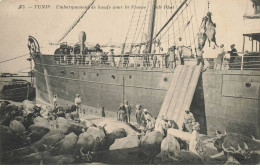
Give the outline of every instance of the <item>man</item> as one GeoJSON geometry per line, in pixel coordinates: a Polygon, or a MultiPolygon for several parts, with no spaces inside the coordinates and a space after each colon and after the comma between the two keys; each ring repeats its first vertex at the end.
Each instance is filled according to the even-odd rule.
{"type": "Polygon", "coordinates": [[[230,55],[230,63],[233,63],[237,56],[238,56],[237,51],[235,47],[235,44],[233,44],[229,47],[231,47],[231,51],[229,51],[230,55]]]}
{"type": "Polygon", "coordinates": [[[108,55],[108,61],[110,65],[110,66],[115,67],[115,63],[114,54],[114,49],[110,49],[110,53],[108,55]]]}
{"type": "Polygon", "coordinates": [[[76,94],[75,100],[75,104],[77,108],[76,111],[79,112],[81,111],[81,99],[79,95],[80,94],[76,94]]]}
{"type": "Polygon", "coordinates": [[[141,109],[142,108],[140,104],[137,104],[136,107],[136,111],[135,109],[136,113],[136,120],[139,128],[145,125],[143,113],[141,109]]]}
{"type": "Polygon", "coordinates": [[[222,68],[223,59],[225,55],[224,45],[222,44],[221,44],[219,49],[218,50],[218,54],[215,64],[215,68],[213,69],[219,70],[223,69],[222,68]]]}
{"type": "Polygon", "coordinates": [[[126,111],[125,107],[123,103],[121,103],[117,113],[117,119],[118,121],[127,122],[127,118],[126,111]]]}
{"type": "Polygon", "coordinates": [[[175,54],[175,52],[174,52],[176,48],[177,47],[173,46],[168,49],[169,52],[168,63],[167,67],[168,65],[168,68],[174,68],[175,54]]]}
{"type": "Polygon", "coordinates": [[[198,122],[194,122],[196,123],[193,123],[193,131],[190,138],[189,148],[189,152],[190,151],[196,154],[203,159],[204,159],[204,158],[206,154],[205,145],[202,143],[200,138],[199,135],[200,124],[198,122]]]}
{"type": "Polygon", "coordinates": [[[179,62],[179,65],[184,65],[183,50],[183,46],[182,39],[180,36],[177,49],[177,54],[179,62]]]}
{"type": "Polygon", "coordinates": [[[201,62],[202,66],[203,68],[204,66],[204,62],[203,53],[204,53],[203,49],[199,47],[197,51],[197,64],[198,66],[201,62]]]}
{"type": "Polygon", "coordinates": [[[192,133],[193,123],[194,125],[195,121],[193,114],[189,111],[191,110],[185,110],[185,112],[183,124],[183,129],[190,133],[192,133]]]}
{"type": "Polygon", "coordinates": [[[129,124],[130,122],[131,108],[131,106],[129,105],[127,100],[125,100],[125,104],[124,105],[126,110],[127,120],[129,124]]]}
{"type": "Polygon", "coordinates": [[[155,125],[155,120],[151,114],[147,112],[149,111],[146,109],[143,110],[144,116],[144,118],[147,124],[146,125],[146,133],[147,131],[150,132],[154,129],[155,125]]]}
{"type": "Polygon", "coordinates": [[[57,98],[57,96],[58,95],[54,94],[53,99],[53,105],[55,109],[58,105],[57,98]]]}

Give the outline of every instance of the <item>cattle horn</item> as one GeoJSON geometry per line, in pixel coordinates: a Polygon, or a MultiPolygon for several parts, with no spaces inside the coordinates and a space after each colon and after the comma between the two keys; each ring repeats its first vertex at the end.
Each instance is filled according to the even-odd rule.
{"type": "Polygon", "coordinates": [[[242,151],[242,149],[238,143],[238,152],[241,151],[242,151]]]}
{"type": "Polygon", "coordinates": [[[248,145],[244,142],[243,142],[246,150],[248,150],[248,145]]]}
{"type": "Polygon", "coordinates": [[[84,156],[85,155],[82,150],[83,150],[83,145],[80,150],[81,155],[84,156]]]}

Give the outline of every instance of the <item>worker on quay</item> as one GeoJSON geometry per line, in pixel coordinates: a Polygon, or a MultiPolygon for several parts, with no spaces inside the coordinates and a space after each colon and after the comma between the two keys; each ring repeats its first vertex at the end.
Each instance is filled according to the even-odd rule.
{"type": "Polygon", "coordinates": [[[77,108],[76,110],[77,112],[81,112],[81,99],[79,94],[76,94],[75,100],[75,104],[77,108]]]}
{"type": "Polygon", "coordinates": [[[187,132],[192,133],[193,124],[195,123],[195,120],[193,115],[188,108],[186,111],[185,109],[185,112],[183,124],[183,130],[187,132]]]}
{"type": "Polygon", "coordinates": [[[151,114],[147,112],[149,111],[146,109],[143,110],[144,116],[144,118],[146,122],[146,133],[153,131],[155,127],[155,120],[151,114]]]}
{"type": "Polygon", "coordinates": [[[130,105],[128,104],[128,100],[125,100],[124,104],[126,111],[127,118],[127,122],[130,123],[131,110],[132,110],[130,105]]]}
{"type": "Polygon", "coordinates": [[[143,111],[141,109],[142,107],[139,103],[138,105],[137,103],[135,111],[136,113],[135,117],[136,115],[136,120],[139,128],[143,126],[144,124],[144,118],[143,111]]]}
{"type": "MultiPolygon", "coordinates": [[[[155,130],[165,130],[166,127],[168,127],[168,121],[165,120],[165,116],[163,115],[159,115],[155,122],[155,130]]],[[[167,132],[164,132],[165,136],[167,132]]]]}
{"type": "Polygon", "coordinates": [[[58,95],[54,94],[53,99],[53,107],[56,108],[57,108],[58,104],[57,100],[57,96],[58,95]]]}
{"type": "Polygon", "coordinates": [[[127,122],[127,116],[125,107],[123,103],[121,103],[117,113],[117,119],[118,121],[127,122]]]}
{"type": "Polygon", "coordinates": [[[189,147],[189,151],[190,151],[196,154],[204,160],[205,154],[206,156],[206,151],[205,146],[202,142],[199,136],[200,124],[197,122],[195,122],[194,124],[193,122],[193,126],[192,130],[193,129],[190,139],[189,147]]]}

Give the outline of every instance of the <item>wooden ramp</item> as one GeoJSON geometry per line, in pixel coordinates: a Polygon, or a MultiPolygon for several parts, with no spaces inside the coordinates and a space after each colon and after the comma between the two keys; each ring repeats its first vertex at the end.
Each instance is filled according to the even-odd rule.
{"type": "Polygon", "coordinates": [[[179,127],[181,129],[186,108],[187,109],[189,109],[192,101],[195,90],[197,85],[201,70],[201,66],[183,65],[178,65],[175,70],[168,90],[165,97],[159,113],[159,115],[164,115],[166,119],[175,121],[179,127]]]}

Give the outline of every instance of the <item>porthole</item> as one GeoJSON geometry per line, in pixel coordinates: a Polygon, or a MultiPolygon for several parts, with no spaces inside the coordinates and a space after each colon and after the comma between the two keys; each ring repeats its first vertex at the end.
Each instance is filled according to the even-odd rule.
{"type": "Polygon", "coordinates": [[[251,87],[251,83],[246,83],[245,86],[247,87],[251,87]]]}
{"type": "Polygon", "coordinates": [[[164,82],[167,82],[168,80],[168,78],[166,76],[164,79],[164,82]]]}
{"type": "Polygon", "coordinates": [[[96,75],[97,76],[99,76],[98,72],[96,75]]]}
{"type": "Polygon", "coordinates": [[[115,75],[110,76],[114,79],[115,79],[115,75]]]}
{"type": "Polygon", "coordinates": [[[85,71],[83,74],[86,75],[85,71]]]}
{"type": "Polygon", "coordinates": [[[129,75],[129,79],[132,79],[132,75],[129,75]]]}

